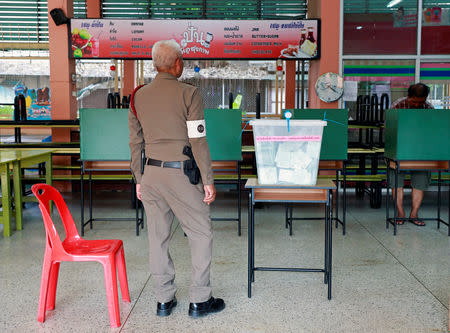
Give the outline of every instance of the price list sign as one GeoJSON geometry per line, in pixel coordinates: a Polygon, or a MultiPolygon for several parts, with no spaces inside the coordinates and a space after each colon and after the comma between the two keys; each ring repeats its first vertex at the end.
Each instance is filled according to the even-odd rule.
{"type": "Polygon", "coordinates": [[[70,26],[70,57],[77,58],[151,59],[153,43],[166,39],[173,39],[181,45],[184,59],[318,59],[320,55],[320,37],[319,20],[160,20],[128,20],[88,19],[72,19],[70,26]]]}

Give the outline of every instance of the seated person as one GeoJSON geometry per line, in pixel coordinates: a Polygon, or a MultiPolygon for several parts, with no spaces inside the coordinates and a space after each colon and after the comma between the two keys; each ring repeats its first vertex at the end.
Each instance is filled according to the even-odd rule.
{"type": "MultiPolygon", "coordinates": [[[[396,204],[398,211],[398,218],[405,218],[405,214],[403,206],[403,191],[405,174],[410,173],[411,175],[412,199],[412,208],[409,216],[411,222],[418,226],[425,226],[424,222],[418,219],[418,212],[424,196],[424,192],[429,186],[431,179],[431,173],[428,171],[400,171],[398,177],[398,184],[397,195],[393,194],[394,201],[397,196],[396,204]]],[[[408,96],[399,99],[392,104],[391,109],[433,109],[432,105],[426,101],[428,95],[430,90],[428,86],[422,83],[418,83],[408,87],[408,96]]],[[[395,174],[393,170],[389,170],[390,182],[390,186],[392,189],[395,185],[395,174]]],[[[397,224],[404,224],[404,220],[397,220],[397,224]]]]}

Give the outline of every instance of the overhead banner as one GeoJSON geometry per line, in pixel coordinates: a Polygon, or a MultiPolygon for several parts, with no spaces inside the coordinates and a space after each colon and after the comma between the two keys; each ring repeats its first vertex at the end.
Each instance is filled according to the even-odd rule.
{"type": "Polygon", "coordinates": [[[143,20],[71,19],[70,38],[70,58],[105,58],[128,59],[151,59],[152,48],[155,42],[166,39],[173,39],[180,43],[184,59],[318,59],[320,55],[320,32],[318,20],[170,20],[143,20]]]}

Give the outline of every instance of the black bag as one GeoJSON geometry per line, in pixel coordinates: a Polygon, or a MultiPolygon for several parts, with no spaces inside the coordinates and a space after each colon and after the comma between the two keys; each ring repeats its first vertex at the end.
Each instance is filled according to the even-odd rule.
{"type": "Polygon", "coordinates": [[[189,157],[189,160],[185,160],[183,164],[184,174],[188,177],[191,184],[196,185],[199,183],[200,179],[200,171],[195,160],[190,146],[185,146],[183,149],[183,154],[189,157]]]}

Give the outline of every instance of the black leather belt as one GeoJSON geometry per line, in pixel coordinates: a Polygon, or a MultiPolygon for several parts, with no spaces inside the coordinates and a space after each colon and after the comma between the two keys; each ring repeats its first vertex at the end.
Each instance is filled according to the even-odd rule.
{"type": "Polygon", "coordinates": [[[147,165],[149,165],[167,168],[173,168],[180,169],[181,167],[181,162],[179,161],[164,161],[148,158],[146,162],[147,165]]]}

